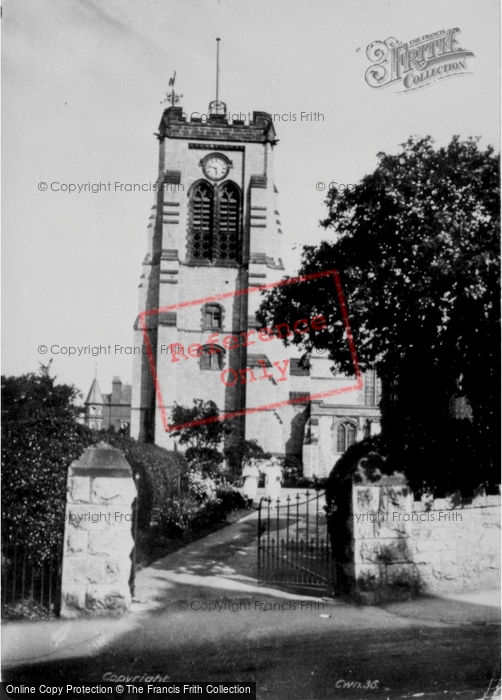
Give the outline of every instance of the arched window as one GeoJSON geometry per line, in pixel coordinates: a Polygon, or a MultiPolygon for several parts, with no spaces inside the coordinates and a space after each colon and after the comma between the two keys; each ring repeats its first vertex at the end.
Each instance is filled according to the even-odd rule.
{"type": "Polygon", "coordinates": [[[190,256],[196,260],[211,260],[213,255],[213,230],[214,208],[214,194],[213,187],[205,181],[200,181],[193,189],[191,194],[190,211],[190,256]]]}
{"type": "Polygon", "coordinates": [[[348,422],[339,423],[337,430],[337,452],[342,453],[346,451],[350,446],[356,442],[357,433],[357,429],[354,423],[348,422]]]}
{"type": "Polygon", "coordinates": [[[218,187],[202,179],[194,185],[189,193],[190,201],[189,243],[188,248],[189,256],[193,262],[224,263],[231,263],[238,261],[241,200],[241,194],[237,185],[228,180],[218,187]]]}
{"type": "Polygon", "coordinates": [[[215,370],[220,371],[223,369],[224,351],[220,346],[214,345],[204,345],[202,349],[202,354],[200,360],[200,368],[203,370],[215,370]]]}
{"type": "Polygon", "coordinates": [[[218,232],[216,238],[216,257],[221,260],[226,260],[233,261],[237,260],[238,248],[239,215],[240,209],[240,192],[236,185],[231,182],[225,182],[220,186],[218,195],[219,205],[219,221],[218,232]]]}
{"type": "Polygon", "coordinates": [[[203,314],[203,329],[222,329],[222,307],[217,304],[206,304],[203,308],[202,312],[203,314]]]}

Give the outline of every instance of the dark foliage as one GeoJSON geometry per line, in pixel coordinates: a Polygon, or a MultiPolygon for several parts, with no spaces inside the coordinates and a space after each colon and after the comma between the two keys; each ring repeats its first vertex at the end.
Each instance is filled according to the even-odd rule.
{"type": "Polygon", "coordinates": [[[2,377],[2,438],[3,442],[2,459],[2,541],[29,549],[31,561],[43,561],[61,547],[64,531],[67,473],[68,467],[92,441],[92,432],[76,421],[81,413],[75,402],[79,395],[75,387],[56,383],[56,378],[50,376],[50,365],[42,366],[38,374],[31,373],[20,377],[2,377]]]}
{"type": "MultiPolygon", "coordinates": [[[[499,481],[500,405],[500,192],[499,159],[490,148],[480,151],[475,138],[463,142],[455,136],[448,146],[435,150],[431,137],[410,139],[396,156],[380,153],[378,167],[351,191],[332,190],[327,200],[329,215],[322,224],[335,240],[305,247],[300,275],[335,269],[339,270],[361,369],[376,369],[383,384],[382,425],[391,470],[404,471],[414,489],[433,488],[437,493],[474,488],[499,481]],[[465,406],[460,416],[454,407],[461,402],[465,406]]],[[[328,320],[327,329],[285,339],[308,350],[328,349],[335,370],[351,374],[353,369],[332,277],[322,279],[274,288],[263,300],[258,317],[265,326],[322,315],[328,320]]]]}
{"type": "Polygon", "coordinates": [[[138,487],[138,525],[140,529],[145,530],[159,517],[159,513],[164,511],[171,499],[179,498],[188,492],[188,480],[189,466],[183,455],[149,443],[140,443],[126,435],[118,433],[113,430],[94,432],[94,439],[95,443],[103,441],[121,450],[131,467],[134,477],[139,476],[138,487]]]}

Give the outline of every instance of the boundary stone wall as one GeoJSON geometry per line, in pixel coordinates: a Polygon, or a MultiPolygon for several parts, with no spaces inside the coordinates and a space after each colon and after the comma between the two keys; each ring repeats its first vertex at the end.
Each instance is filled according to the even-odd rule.
{"type": "Polygon", "coordinates": [[[347,508],[337,508],[332,527],[333,533],[340,538],[337,556],[339,579],[359,602],[373,604],[381,600],[406,597],[418,593],[438,593],[455,590],[492,588],[500,586],[500,531],[501,495],[479,495],[471,503],[456,504],[454,499],[433,499],[426,496],[417,502],[402,476],[395,475],[391,477],[382,477],[379,483],[354,484],[347,491],[347,508]]]}
{"type": "Polygon", "coordinates": [[[132,531],[133,510],[132,505],[137,494],[131,468],[121,451],[101,442],[95,447],[88,448],[79,459],[70,466],[68,473],[63,560],[61,617],[66,618],[107,614],[121,614],[130,606],[131,598],[129,583],[132,569],[131,553],[134,546],[132,531]]]}

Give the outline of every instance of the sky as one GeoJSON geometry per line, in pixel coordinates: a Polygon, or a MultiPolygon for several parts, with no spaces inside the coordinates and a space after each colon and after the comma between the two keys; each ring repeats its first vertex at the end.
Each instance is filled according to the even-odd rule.
{"type": "Polygon", "coordinates": [[[500,6],[496,0],[232,0],[4,0],[3,11],[2,373],[13,376],[35,371],[50,359],[58,381],[73,384],[86,395],[96,372],[102,392],[110,392],[113,375],[130,384],[133,358],[124,349],[133,346],[133,326],[138,310],[138,285],[147,242],[146,229],[154,196],[152,192],[126,192],[119,184],[156,182],[158,142],[155,136],[162,113],[169,79],[176,70],[176,86],[184,111],[205,113],[215,94],[215,38],[221,37],[220,96],[231,113],[263,111],[287,117],[276,120],[275,179],[285,243],[284,260],[289,275],[298,269],[302,244],[314,245],[331,235],[318,225],[327,214],[326,193],[315,186],[319,183],[353,184],[377,167],[377,152],[395,153],[411,135],[431,135],[439,146],[447,144],[453,135],[481,137],[480,144],[500,150],[500,6]],[[365,52],[370,43],[393,37],[403,42],[455,26],[460,47],[472,51],[467,74],[435,82],[423,89],[404,92],[395,85],[373,90],[364,79],[371,64],[365,52]],[[108,355],[65,355],[49,351],[52,346],[80,348],[98,345],[125,348],[108,355]],[[62,186],[111,182],[110,192],[61,191],[62,186]],[[316,120],[301,120],[301,112],[323,114],[316,120]]]}

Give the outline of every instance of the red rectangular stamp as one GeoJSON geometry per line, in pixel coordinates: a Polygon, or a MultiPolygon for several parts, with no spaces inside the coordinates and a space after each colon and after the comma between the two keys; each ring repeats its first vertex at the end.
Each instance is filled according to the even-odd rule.
{"type": "MultiPolygon", "coordinates": [[[[152,316],[192,306],[198,306],[233,297],[252,294],[277,287],[291,285],[331,276],[334,283],[356,381],[350,385],[310,394],[309,400],[318,400],[348,392],[362,389],[363,382],[360,370],[339,274],[337,270],[328,270],[234,291],[221,293],[144,311],[139,314],[139,324],[142,331],[155,390],[157,403],[160,409],[162,424],[165,431],[170,432],[211,422],[226,420],[261,411],[274,410],[286,405],[305,401],[305,397],[292,398],[220,414],[219,416],[202,419],[184,424],[174,425],[169,424],[155,362],[155,357],[150,341],[146,320],[147,316],[152,316]]],[[[170,346],[173,354],[173,362],[179,361],[179,357],[189,359],[184,353],[184,347],[179,343],[174,343],[170,346]]],[[[193,350],[189,346],[188,352],[190,357],[200,357],[199,347],[193,350]]],[[[241,374],[241,382],[246,383],[245,374],[241,374]]],[[[313,328],[315,319],[310,322],[313,328]]],[[[244,373],[248,370],[239,370],[244,373]]],[[[278,367],[282,374],[283,370],[278,367]]],[[[236,336],[226,336],[232,338],[236,336]]],[[[295,328],[297,332],[301,331],[295,328]]],[[[265,330],[261,329],[259,333],[265,330]]]]}

